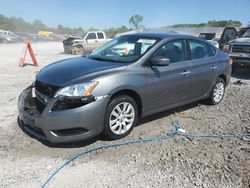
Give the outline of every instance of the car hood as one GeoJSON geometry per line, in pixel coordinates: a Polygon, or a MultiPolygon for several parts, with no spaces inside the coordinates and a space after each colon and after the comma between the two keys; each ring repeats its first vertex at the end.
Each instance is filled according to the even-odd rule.
{"type": "Polygon", "coordinates": [[[41,82],[48,84],[48,85],[61,86],[61,87],[79,83],[86,81],[89,81],[94,78],[116,71],[122,71],[126,69],[127,65],[128,64],[118,63],[106,62],[93,60],[83,57],[77,57],[59,61],[51,64],[42,69],[37,75],[36,79],[41,82]]]}
{"type": "Polygon", "coordinates": [[[246,43],[250,44],[250,38],[240,38],[232,40],[228,43],[246,43]]]}
{"type": "Polygon", "coordinates": [[[68,39],[63,40],[63,44],[65,44],[66,45],[71,43],[72,41],[77,40],[81,40],[82,38],[81,37],[71,36],[67,38],[68,39]]]}

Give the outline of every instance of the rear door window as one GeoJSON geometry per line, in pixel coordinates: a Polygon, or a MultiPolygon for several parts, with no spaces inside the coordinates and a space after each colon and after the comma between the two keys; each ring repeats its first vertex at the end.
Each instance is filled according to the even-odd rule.
{"type": "Polygon", "coordinates": [[[99,32],[96,34],[98,35],[98,39],[104,39],[104,34],[99,32]]]}
{"type": "Polygon", "coordinates": [[[207,58],[208,57],[212,55],[210,53],[209,55],[208,45],[206,43],[199,41],[194,40],[190,40],[188,41],[190,52],[190,56],[192,60],[197,59],[207,58]]]}
{"type": "Polygon", "coordinates": [[[160,56],[164,57],[169,58],[170,62],[171,63],[175,63],[185,61],[185,44],[184,40],[174,40],[176,41],[172,41],[168,42],[161,47],[155,52],[153,56],[160,56]]]}

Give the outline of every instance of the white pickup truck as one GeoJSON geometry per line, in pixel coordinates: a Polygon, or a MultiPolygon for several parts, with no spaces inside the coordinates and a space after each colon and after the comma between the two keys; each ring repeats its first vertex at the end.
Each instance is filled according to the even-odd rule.
{"type": "Polygon", "coordinates": [[[74,37],[76,36],[71,36],[65,40],[63,42],[64,51],[65,53],[74,54],[87,54],[94,50],[108,41],[104,32],[102,31],[89,31],[89,32],[81,34],[80,36],[74,37]]]}

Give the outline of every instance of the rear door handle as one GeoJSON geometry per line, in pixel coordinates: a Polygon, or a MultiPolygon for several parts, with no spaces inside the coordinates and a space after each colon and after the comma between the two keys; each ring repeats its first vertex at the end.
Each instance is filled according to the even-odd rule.
{"type": "Polygon", "coordinates": [[[181,73],[180,74],[184,76],[189,76],[187,75],[191,74],[191,71],[185,71],[181,73]]]}
{"type": "Polygon", "coordinates": [[[217,66],[214,66],[210,67],[209,71],[210,70],[217,70],[217,66]]]}

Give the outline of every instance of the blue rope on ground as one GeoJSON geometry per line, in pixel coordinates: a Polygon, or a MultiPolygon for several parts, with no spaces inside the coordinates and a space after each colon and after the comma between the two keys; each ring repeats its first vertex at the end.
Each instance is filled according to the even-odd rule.
{"type": "Polygon", "coordinates": [[[180,124],[178,120],[174,120],[173,119],[172,124],[175,128],[175,129],[170,131],[167,135],[167,136],[151,138],[148,138],[140,140],[132,140],[124,141],[116,143],[107,144],[99,146],[92,147],[86,150],[81,151],[77,153],[71,157],[65,160],[64,163],[59,166],[46,180],[41,186],[41,188],[45,188],[54,176],[58,173],[68,164],[81,156],[85,155],[94,151],[95,151],[112,147],[117,147],[132,144],[141,143],[154,142],[161,141],[176,137],[177,135],[193,138],[238,138],[243,137],[250,136],[250,133],[234,134],[200,134],[186,133],[182,132],[180,128],[180,124]]]}

